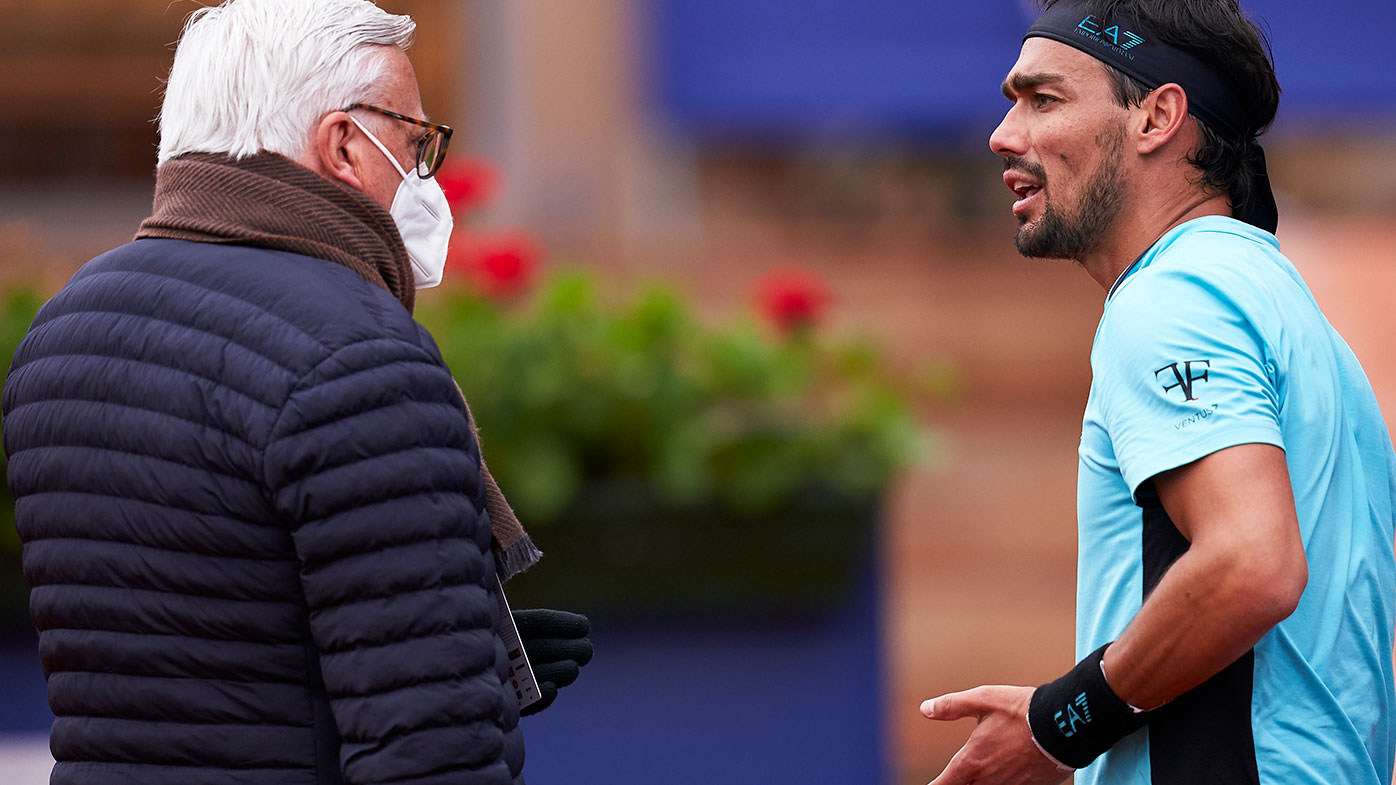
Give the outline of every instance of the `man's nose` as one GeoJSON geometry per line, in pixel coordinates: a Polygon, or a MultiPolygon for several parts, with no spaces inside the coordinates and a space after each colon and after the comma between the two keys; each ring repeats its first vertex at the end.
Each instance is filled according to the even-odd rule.
{"type": "Polygon", "coordinates": [[[1004,118],[989,137],[989,146],[995,154],[1005,157],[1024,157],[1026,153],[1026,138],[1016,117],[1016,106],[1007,112],[1004,118]]]}

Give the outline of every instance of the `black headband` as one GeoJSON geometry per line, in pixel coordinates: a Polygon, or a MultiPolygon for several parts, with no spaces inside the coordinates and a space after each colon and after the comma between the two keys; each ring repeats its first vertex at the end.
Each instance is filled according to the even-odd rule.
{"type": "MultiPolygon", "coordinates": [[[[1043,37],[1078,49],[1142,83],[1151,90],[1167,83],[1175,83],[1182,87],[1188,98],[1189,109],[1222,136],[1241,141],[1251,136],[1254,124],[1248,120],[1244,107],[1228,80],[1216,68],[1190,52],[1173,46],[1155,37],[1149,29],[1127,14],[1117,13],[1108,18],[1097,17],[1088,10],[1086,0],[1061,0],[1047,9],[1029,29],[1023,38],[1043,37]]],[[[1256,171],[1249,201],[1240,207],[1239,219],[1273,233],[1277,223],[1277,212],[1266,169],[1263,151],[1258,144],[1253,146],[1256,171]]]]}

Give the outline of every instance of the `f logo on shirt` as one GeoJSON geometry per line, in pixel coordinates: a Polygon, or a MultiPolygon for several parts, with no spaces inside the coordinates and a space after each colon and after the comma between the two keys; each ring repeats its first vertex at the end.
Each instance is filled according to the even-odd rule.
{"type": "Polygon", "coordinates": [[[1164,377],[1162,388],[1166,393],[1176,388],[1181,388],[1185,397],[1185,401],[1193,401],[1198,399],[1193,394],[1194,383],[1200,381],[1206,383],[1208,379],[1210,360],[1192,360],[1181,363],[1182,369],[1178,363],[1172,363],[1153,372],[1157,381],[1164,372],[1170,372],[1173,383],[1169,384],[1170,377],[1164,377]],[[1200,373],[1194,373],[1193,365],[1206,366],[1200,373]]]}

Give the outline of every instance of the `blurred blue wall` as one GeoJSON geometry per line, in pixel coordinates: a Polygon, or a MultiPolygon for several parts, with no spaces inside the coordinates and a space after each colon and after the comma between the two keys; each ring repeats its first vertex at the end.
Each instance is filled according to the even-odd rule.
{"type": "MultiPolygon", "coordinates": [[[[941,142],[972,138],[976,145],[1001,118],[1006,105],[997,87],[1015,60],[1023,33],[1036,14],[1029,0],[982,0],[976,3],[941,0],[650,0],[652,93],[663,116],[677,128],[703,138],[782,141],[800,138],[894,136],[941,142]]],[[[1391,0],[1340,0],[1316,4],[1309,0],[1250,0],[1242,5],[1269,29],[1283,95],[1280,125],[1357,123],[1396,119],[1396,101],[1385,97],[1390,45],[1396,37],[1396,4],[1391,0]]]]}
{"type": "Polygon", "coordinates": [[[554,706],[522,721],[528,752],[525,774],[530,783],[578,785],[768,785],[773,782],[806,785],[881,785],[891,782],[891,744],[884,727],[880,602],[877,571],[868,563],[852,596],[831,611],[796,615],[593,617],[591,635],[598,652],[575,684],[563,690],[554,706]]]}

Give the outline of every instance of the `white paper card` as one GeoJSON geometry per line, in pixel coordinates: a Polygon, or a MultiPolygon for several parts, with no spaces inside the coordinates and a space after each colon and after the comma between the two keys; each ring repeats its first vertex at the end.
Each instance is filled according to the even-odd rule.
{"type": "Polygon", "coordinates": [[[509,659],[509,679],[522,709],[541,699],[534,674],[529,662],[505,595],[502,583],[497,578],[498,594],[498,602],[500,617],[499,634],[505,646],[509,659]]]}

